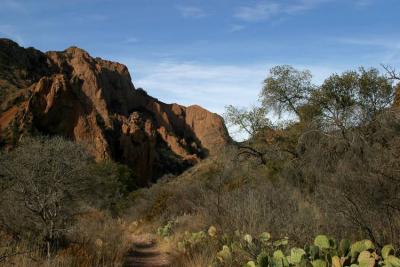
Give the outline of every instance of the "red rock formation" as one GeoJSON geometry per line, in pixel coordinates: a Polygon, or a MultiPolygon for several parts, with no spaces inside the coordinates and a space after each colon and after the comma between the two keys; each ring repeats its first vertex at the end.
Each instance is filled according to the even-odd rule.
{"type": "Polygon", "coordinates": [[[155,178],[169,172],[176,173],[193,164],[206,155],[214,153],[227,144],[230,139],[221,117],[198,106],[185,107],[175,104],[165,104],[147,95],[146,91],[134,88],[128,69],[124,65],[92,57],[82,49],[71,47],[64,51],[43,53],[32,48],[26,49],[7,39],[0,39],[0,141],[7,143],[21,133],[41,133],[53,135],[62,135],[85,144],[88,150],[98,160],[111,158],[126,164],[135,170],[145,184],[151,178],[155,178]]]}

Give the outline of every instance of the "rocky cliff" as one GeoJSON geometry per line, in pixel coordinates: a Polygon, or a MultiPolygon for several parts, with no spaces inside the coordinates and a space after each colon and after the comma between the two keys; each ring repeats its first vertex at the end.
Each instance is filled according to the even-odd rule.
{"type": "Polygon", "coordinates": [[[85,145],[90,153],[98,160],[113,159],[131,167],[142,180],[142,184],[168,173],[178,173],[207,155],[215,153],[229,141],[229,136],[221,117],[198,106],[185,107],[177,104],[166,104],[150,96],[143,89],[134,89],[127,67],[121,64],[91,57],[86,51],[76,47],[71,47],[64,51],[43,53],[32,48],[25,49],[9,39],[0,39],[0,141],[4,147],[16,141],[21,135],[30,134],[62,135],[85,145]]]}

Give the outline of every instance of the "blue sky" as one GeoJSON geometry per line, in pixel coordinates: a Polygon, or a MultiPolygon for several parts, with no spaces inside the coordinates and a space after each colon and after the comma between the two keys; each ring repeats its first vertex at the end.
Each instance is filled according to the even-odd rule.
{"type": "Polygon", "coordinates": [[[25,47],[32,46],[41,50],[63,50],[70,46],[75,45],[87,50],[91,55],[121,62],[129,67],[135,86],[144,88],[152,95],[165,102],[175,102],[186,105],[199,104],[215,112],[222,113],[225,105],[247,106],[256,102],[264,79],[270,67],[279,64],[290,64],[300,68],[309,68],[313,73],[315,82],[319,83],[330,74],[363,66],[379,67],[382,62],[399,67],[400,63],[400,0],[184,0],[18,0],[0,0],[0,37],[12,38],[25,47]]]}

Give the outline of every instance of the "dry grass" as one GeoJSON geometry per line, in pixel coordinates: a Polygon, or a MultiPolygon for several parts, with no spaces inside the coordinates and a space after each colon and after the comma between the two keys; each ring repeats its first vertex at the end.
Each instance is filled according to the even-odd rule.
{"type": "Polygon", "coordinates": [[[129,225],[124,221],[112,218],[100,212],[94,212],[81,217],[76,225],[68,234],[67,238],[69,242],[66,248],[59,250],[53,258],[49,261],[43,256],[42,250],[30,244],[21,243],[15,244],[13,249],[16,253],[20,252],[33,251],[30,253],[23,253],[7,258],[4,262],[0,262],[1,267],[11,266],[26,267],[37,267],[41,266],[62,267],[78,266],[81,267],[104,267],[121,266],[130,243],[129,225]]]}
{"type": "Polygon", "coordinates": [[[174,263],[173,261],[173,266],[180,267],[205,267],[212,266],[215,257],[215,253],[216,252],[211,249],[207,249],[205,250],[201,250],[191,254],[190,255],[184,254],[176,255],[174,263]]]}

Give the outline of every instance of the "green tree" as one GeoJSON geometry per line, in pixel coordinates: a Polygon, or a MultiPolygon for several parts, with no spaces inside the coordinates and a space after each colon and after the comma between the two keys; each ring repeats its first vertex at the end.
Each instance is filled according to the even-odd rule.
{"type": "Polygon", "coordinates": [[[311,81],[312,77],[311,72],[307,70],[301,71],[297,70],[291,66],[287,65],[273,67],[270,71],[270,75],[264,82],[260,97],[264,107],[272,107],[275,112],[280,116],[281,116],[283,112],[288,112],[293,113],[300,118],[300,108],[307,103],[311,95],[315,88],[311,81]]]}
{"type": "Polygon", "coordinates": [[[319,107],[323,124],[326,131],[341,130],[343,134],[346,129],[353,125],[355,125],[357,120],[359,119],[356,113],[357,109],[357,105],[356,99],[358,88],[358,72],[350,71],[344,73],[341,75],[335,74],[326,79],[320,88],[313,95],[314,101],[319,107]]]}
{"type": "Polygon", "coordinates": [[[253,106],[248,109],[242,108],[238,108],[231,105],[226,107],[224,115],[225,122],[230,126],[238,126],[239,130],[244,131],[251,137],[255,136],[260,131],[271,126],[271,121],[266,117],[268,112],[266,107],[259,107],[253,106]]]}
{"type": "Polygon", "coordinates": [[[359,73],[359,82],[358,103],[362,112],[362,118],[363,122],[368,122],[374,120],[376,116],[386,109],[392,105],[395,97],[395,88],[390,80],[386,77],[380,74],[378,70],[374,68],[368,69],[360,68],[359,73]]]}
{"type": "Polygon", "coordinates": [[[92,187],[91,196],[96,195],[97,197],[93,198],[93,197],[88,200],[90,205],[109,210],[114,215],[119,215],[127,203],[127,196],[136,189],[139,188],[137,184],[138,180],[131,169],[128,166],[109,160],[99,162],[90,164],[88,167],[88,173],[92,178],[90,179],[97,181],[97,187],[92,187]]]}
{"type": "Polygon", "coordinates": [[[376,116],[393,104],[395,90],[390,80],[379,74],[378,69],[368,69],[360,68],[359,71],[351,71],[345,72],[340,75],[336,74],[331,75],[313,95],[312,102],[316,104],[320,110],[320,116],[323,127],[325,131],[331,131],[340,130],[344,136],[347,130],[370,122],[376,118],[376,116]]]}

